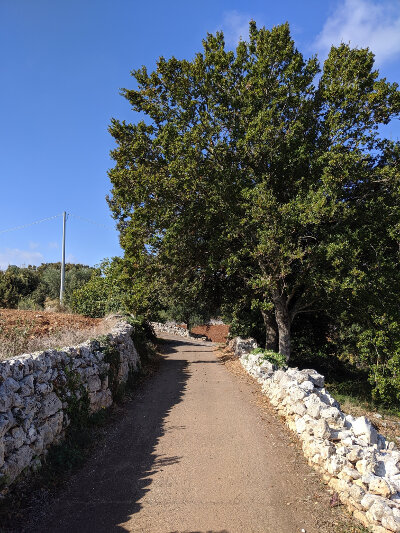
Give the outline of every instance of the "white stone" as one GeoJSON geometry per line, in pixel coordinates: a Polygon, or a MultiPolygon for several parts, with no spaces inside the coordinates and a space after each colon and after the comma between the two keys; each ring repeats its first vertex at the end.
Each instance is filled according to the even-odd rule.
{"type": "Polygon", "coordinates": [[[371,521],[375,521],[379,522],[381,521],[383,516],[389,514],[390,512],[390,507],[381,502],[377,501],[375,501],[371,506],[367,512],[366,514],[367,518],[371,521]]]}
{"type": "Polygon", "coordinates": [[[307,409],[307,414],[314,418],[318,418],[320,416],[322,403],[321,401],[316,394],[311,394],[311,395],[307,397],[304,401],[305,404],[307,409]]]}
{"type": "Polygon", "coordinates": [[[17,391],[20,389],[20,385],[16,380],[11,377],[8,377],[5,381],[3,386],[6,391],[12,393],[17,391]]]}
{"type": "Polygon", "coordinates": [[[393,514],[389,514],[385,514],[382,518],[382,526],[386,528],[395,533],[400,533],[400,521],[396,520],[393,514]]]}
{"type": "Polygon", "coordinates": [[[347,461],[344,457],[336,455],[334,455],[326,460],[326,468],[329,473],[333,475],[337,475],[345,466],[349,466],[347,461]]]}
{"type": "Polygon", "coordinates": [[[373,444],[377,444],[378,440],[378,435],[376,429],[372,425],[370,421],[366,417],[362,416],[357,418],[353,421],[351,428],[356,436],[365,436],[367,440],[367,443],[373,444]]]}
{"type": "Polygon", "coordinates": [[[25,434],[21,427],[16,427],[11,430],[11,434],[14,441],[14,448],[16,449],[20,448],[23,444],[25,440],[25,434]]]}
{"type": "Polygon", "coordinates": [[[362,500],[365,494],[365,491],[360,487],[358,485],[352,484],[350,488],[350,494],[353,499],[358,503],[360,503],[362,500]]]}
{"type": "Polygon", "coordinates": [[[335,407],[327,407],[329,408],[322,409],[321,412],[321,417],[327,419],[331,419],[336,422],[340,421],[342,418],[342,416],[339,410],[335,407]]]}
{"type": "Polygon", "coordinates": [[[312,392],[314,389],[314,385],[311,381],[307,380],[303,382],[298,386],[303,390],[308,392],[312,392]]]}
{"type": "Polygon", "coordinates": [[[390,488],[387,482],[383,479],[379,477],[374,477],[369,484],[369,492],[380,495],[386,498],[390,497],[392,493],[390,488]]]}
{"type": "Polygon", "coordinates": [[[313,429],[314,435],[318,438],[326,439],[330,437],[331,432],[329,426],[326,421],[327,420],[320,419],[314,424],[313,429]]]}
{"type": "Polygon", "coordinates": [[[12,404],[13,399],[13,395],[9,394],[4,388],[3,386],[0,386],[0,413],[4,413],[8,411],[10,408],[12,404]]]}

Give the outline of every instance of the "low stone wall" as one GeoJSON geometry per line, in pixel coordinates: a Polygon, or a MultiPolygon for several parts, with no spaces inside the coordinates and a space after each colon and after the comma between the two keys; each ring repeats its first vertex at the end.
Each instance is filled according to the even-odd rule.
{"type": "Polygon", "coordinates": [[[77,346],[22,355],[0,362],[0,486],[9,485],[24,470],[39,467],[43,456],[51,445],[61,441],[77,410],[95,412],[110,406],[113,401],[113,395],[121,384],[126,382],[130,373],[138,370],[140,360],[131,338],[132,327],[122,320],[112,328],[109,334],[98,340],[91,340],[77,346]]]}
{"type": "Polygon", "coordinates": [[[400,533],[400,453],[392,442],[388,442],[383,436],[379,434],[366,417],[355,418],[342,412],[338,403],[324,387],[324,377],[313,370],[299,370],[295,368],[279,370],[261,356],[244,353],[247,344],[253,346],[252,339],[248,340],[239,339],[232,344],[240,356],[241,363],[248,373],[257,378],[262,387],[262,392],[268,396],[272,404],[285,419],[290,429],[296,432],[302,442],[303,451],[310,464],[323,475],[324,479],[337,494],[339,499],[353,514],[356,519],[375,533],[400,533]]]}
{"type": "Polygon", "coordinates": [[[180,326],[173,324],[155,322],[151,322],[151,325],[156,332],[163,333],[171,334],[175,335],[189,338],[190,334],[189,330],[180,326]]]}
{"type": "Polygon", "coordinates": [[[151,322],[151,326],[152,326],[156,333],[164,333],[171,334],[188,338],[207,340],[207,337],[203,335],[193,334],[187,329],[178,325],[174,324],[151,322]]]}

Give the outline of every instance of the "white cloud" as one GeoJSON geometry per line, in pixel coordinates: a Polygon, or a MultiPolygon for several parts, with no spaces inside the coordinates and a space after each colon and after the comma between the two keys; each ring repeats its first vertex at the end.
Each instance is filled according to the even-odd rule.
{"type": "Polygon", "coordinates": [[[38,248],[39,247],[39,243],[31,241],[30,240],[29,245],[30,250],[33,250],[38,248]]]}
{"type": "Polygon", "coordinates": [[[332,14],[326,21],[321,33],[317,36],[315,44],[322,56],[326,55],[332,45],[338,45],[343,42],[355,47],[369,47],[376,57],[376,62],[380,64],[394,59],[400,55],[400,1],[386,0],[379,2],[371,0],[343,0],[332,14]]]}
{"type": "Polygon", "coordinates": [[[22,250],[15,248],[6,248],[4,252],[0,252],[0,269],[6,269],[10,265],[15,265],[19,266],[26,265],[38,265],[42,263],[44,259],[43,255],[39,252],[30,250],[22,250]]]}
{"type": "Polygon", "coordinates": [[[48,243],[48,248],[53,249],[57,249],[58,247],[58,242],[54,241],[52,241],[48,243]]]}
{"type": "Polygon", "coordinates": [[[250,15],[241,13],[235,10],[224,12],[223,21],[220,28],[224,32],[225,41],[228,46],[236,46],[240,40],[247,40],[249,36],[249,23],[252,18],[250,15]]]}
{"type": "Polygon", "coordinates": [[[78,263],[78,261],[76,257],[72,254],[68,254],[66,257],[66,263],[78,263]]]}

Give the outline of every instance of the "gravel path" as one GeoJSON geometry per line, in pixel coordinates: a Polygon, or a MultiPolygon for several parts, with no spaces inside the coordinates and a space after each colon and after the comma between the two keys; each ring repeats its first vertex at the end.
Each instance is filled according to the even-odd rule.
{"type": "Polygon", "coordinates": [[[257,388],[252,381],[231,371],[215,356],[214,345],[164,336],[171,340],[158,372],[143,384],[133,400],[127,404],[124,414],[82,470],[73,476],[58,500],[52,503],[37,531],[46,532],[92,533],[127,532],[166,533],[177,532],[206,533],[305,533],[348,532],[352,529],[338,529],[338,511],[329,508],[329,494],[318,480],[318,476],[309,468],[288,431],[272,411],[259,407],[257,388]]]}

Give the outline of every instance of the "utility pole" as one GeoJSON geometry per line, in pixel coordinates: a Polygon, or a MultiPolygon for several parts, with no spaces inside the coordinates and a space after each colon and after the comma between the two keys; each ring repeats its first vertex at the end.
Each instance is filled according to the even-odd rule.
{"type": "Polygon", "coordinates": [[[60,305],[64,304],[63,303],[63,301],[65,286],[64,288],[65,282],[65,243],[66,221],[66,213],[64,210],[63,215],[63,228],[62,249],[62,256],[61,273],[60,294],[60,305]]]}

